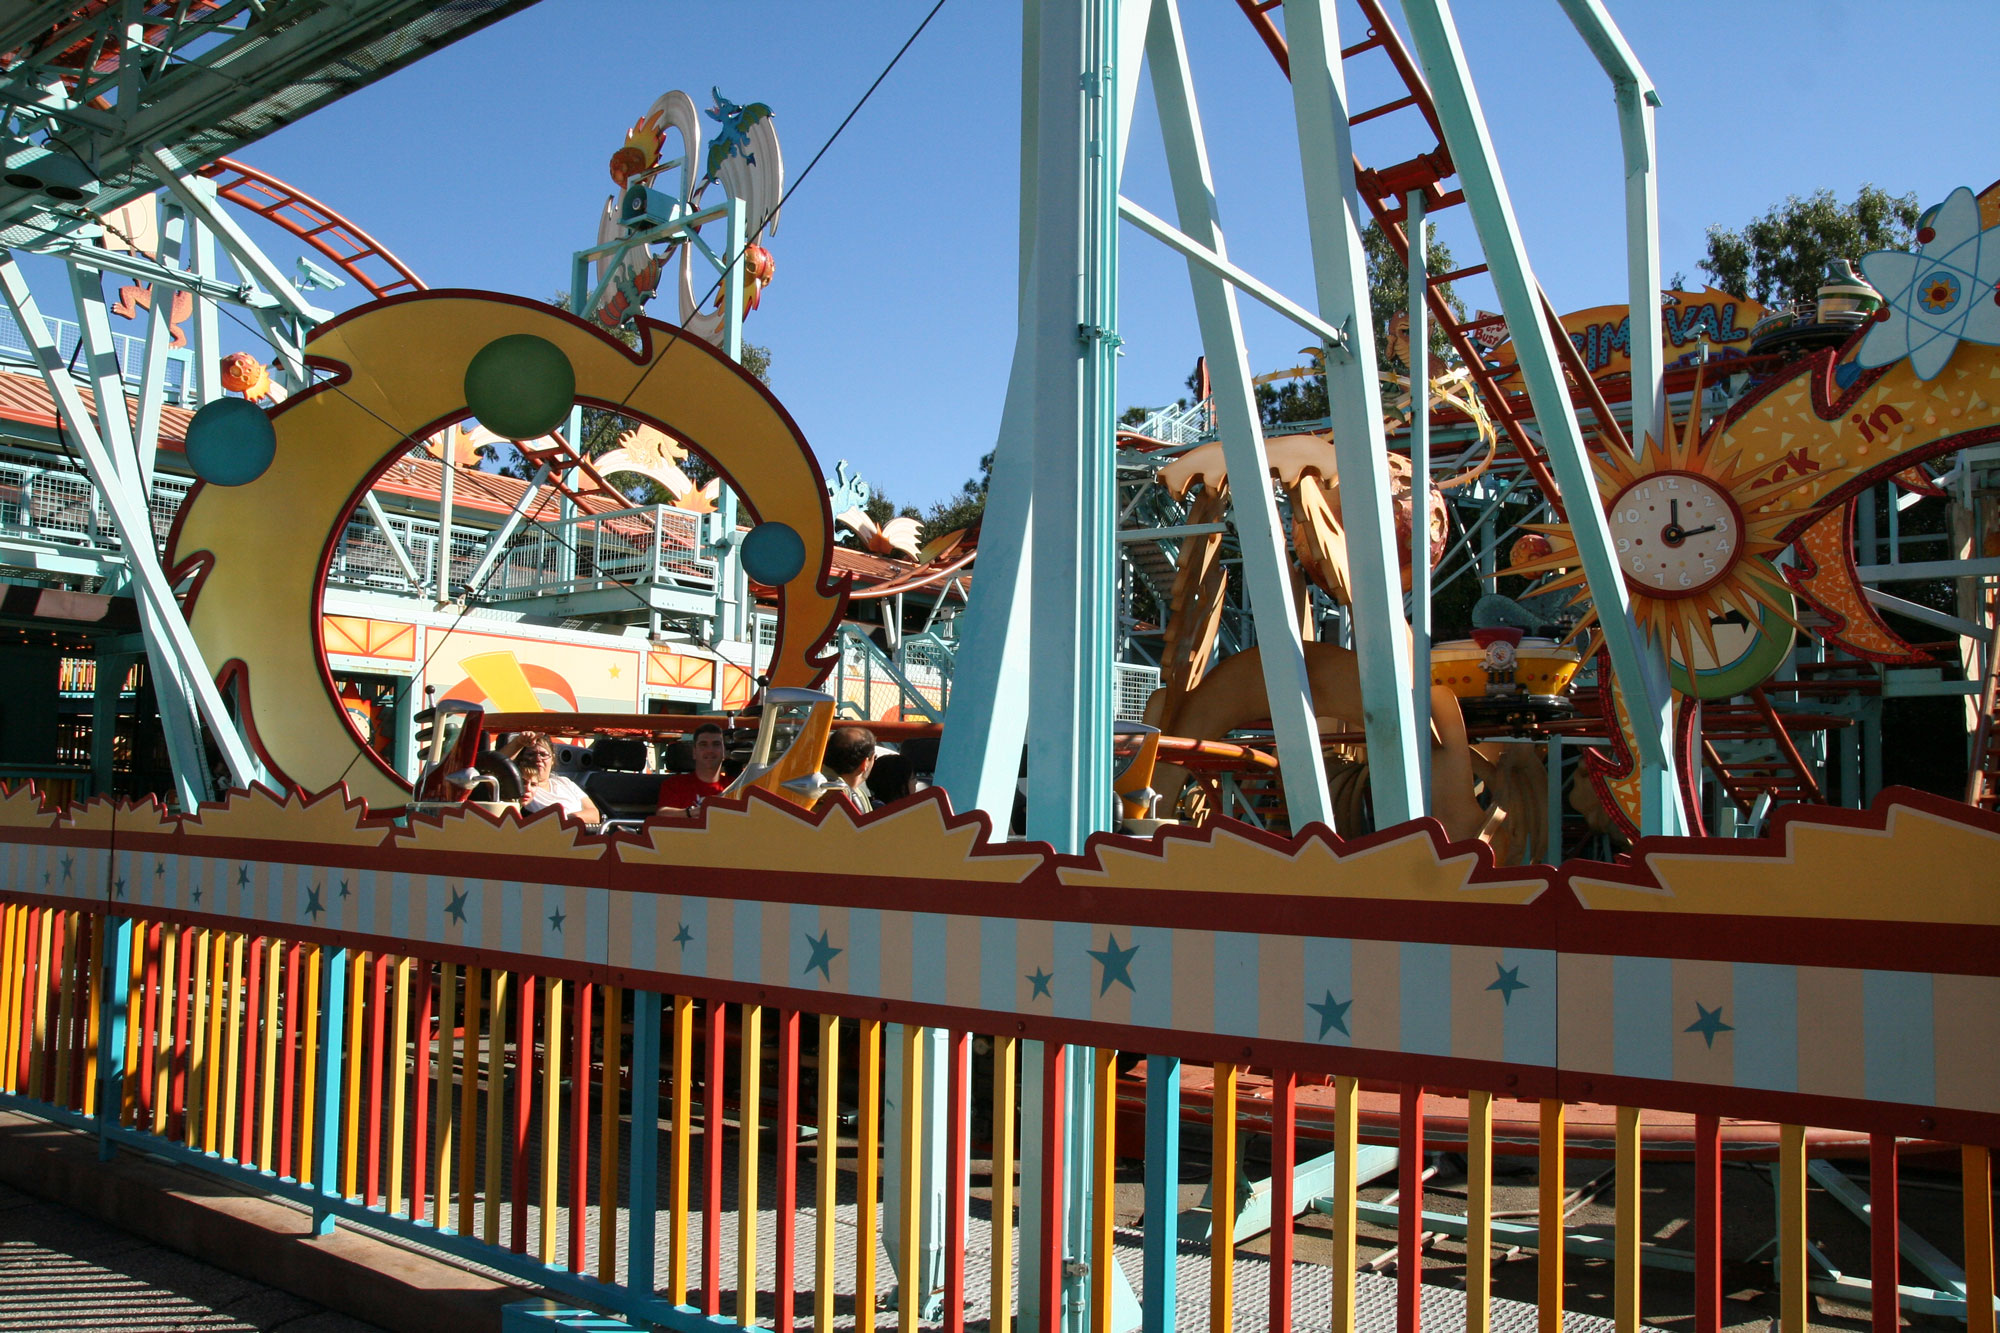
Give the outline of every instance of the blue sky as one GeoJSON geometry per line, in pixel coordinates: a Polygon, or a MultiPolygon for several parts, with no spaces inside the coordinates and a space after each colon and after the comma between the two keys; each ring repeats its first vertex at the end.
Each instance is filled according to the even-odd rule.
{"type": "MultiPolygon", "coordinates": [[[[929,8],[932,0],[871,0],[868,4],[548,0],[247,149],[241,156],[348,213],[436,286],[482,287],[546,297],[566,286],[571,251],[590,243],[610,184],[604,165],[634,119],[670,87],[774,107],[792,181],[929,8]]],[[[1014,334],[1020,6],[1007,0],[952,0],[789,202],[772,248],[778,273],[747,333],[773,350],[773,383],[827,467],[844,458],[899,503],[926,504],[955,489],[993,442],[1014,334]]],[[[2000,29],[1988,4],[1610,0],[1610,8],[1660,89],[1663,271],[1695,270],[1708,224],[1739,225],[1789,194],[1827,186],[1846,199],[1864,181],[1933,203],[1959,183],[1981,188],[2000,173],[1990,146],[2000,29]]],[[[1536,270],[1560,310],[1623,301],[1622,184],[1609,86],[1552,0],[1461,0],[1456,13],[1536,270]]],[[[1288,86],[1230,0],[1182,0],[1231,257],[1309,304],[1312,282],[1288,86]]],[[[1178,396],[1198,349],[1183,263],[1129,227],[1123,233],[1121,404],[1157,404],[1178,396]]],[[[1141,92],[1124,191],[1158,213],[1172,213],[1150,96],[1141,92]]],[[[1254,369],[1290,366],[1304,340],[1294,327],[1246,302],[1245,321],[1254,369]]],[[[1357,132],[1363,161],[1387,165],[1419,146],[1393,133],[1394,117],[1357,132]]],[[[1349,66],[1355,103],[1388,87],[1367,57],[1349,66]]],[[[1443,237],[1466,262],[1471,224],[1461,208],[1441,220],[1443,237]]],[[[287,266],[297,243],[275,236],[273,251],[287,266]]],[[[1494,308],[1486,288],[1468,283],[1465,299],[1494,308]]],[[[340,309],[359,299],[352,287],[323,300],[340,309]]],[[[1357,41],[1355,14],[1345,11],[1343,42],[1357,41]]],[[[670,294],[653,313],[673,317],[670,294]]]]}

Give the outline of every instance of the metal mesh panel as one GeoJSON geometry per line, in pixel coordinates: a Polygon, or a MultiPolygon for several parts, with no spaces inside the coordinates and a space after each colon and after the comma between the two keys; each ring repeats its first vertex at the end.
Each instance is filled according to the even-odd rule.
{"type": "MultiPolygon", "coordinates": [[[[100,549],[116,549],[121,545],[109,511],[86,472],[70,460],[8,451],[0,453],[0,525],[47,539],[100,549]]],[[[156,546],[163,543],[192,483],[180,478],[156,476],[148,505],[156,546]]]]}
{"type": "Polygon", "coordinates": [[[1136,664],[1114,663],[1114,715],[1119,721],[1142,721],[1146,704],[1160,684],[1159,668],[1136,664]]]}

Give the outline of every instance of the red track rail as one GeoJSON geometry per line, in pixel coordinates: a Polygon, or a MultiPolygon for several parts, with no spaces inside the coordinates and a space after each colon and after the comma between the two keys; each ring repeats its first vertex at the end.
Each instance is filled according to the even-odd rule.
{"type": "Polygon", "coordinates": [[[218,195],[263,217],[313,247],[376,297],[426,290],[426,284],[385,246],[339,213],[313,197],[264,172],[225,156],[200,169],[199,174],[216,182],[218,195]]]}
{"type": "MultiPolygon", "coordinates": [[[[1377,0],[1357,0],[1370,29],[1363,41],[1340,52],[1343,61],[1380,49],[1389,60],[1408,91],[1405,96],[1352,115],[1354,125],[1410,109],[1423,116],[1437,147],[1401,163],[1375,171],[1355,160],[1357,184],[1372,216],[1407,265],[1408,251],[1406,195],[1422,191],[1427,217],[1465,202],[1462,191],[1443,192],[1440,184],[1455,173],[1432,96],[1420,70],[1377,0]]],[[[1509,394],[1487,367],[1466,335],[1480,320],[1462,321],[1446,302],[1440,289],[1450,280],[1486,272],[1484,263],[1431,279],[1425,294],[1430,314],[1469,373],[1489,413],[1560,514],[1559,493],[1542,455],[1521,424],[1535,414],[1525,395],[1509,394]]],[[[1571,389],[1592,413],[1599,436],[1613,447],[1628,448],[1625,436],[1544,293],[1538,292],[1545,317],[1558,335],[1554,340],[1571,389]]],[[[1286,76],[1290,77],[1288,46],[1271,15],[1276,0],[1237,0],[1238,5],[1286,76]]]]}

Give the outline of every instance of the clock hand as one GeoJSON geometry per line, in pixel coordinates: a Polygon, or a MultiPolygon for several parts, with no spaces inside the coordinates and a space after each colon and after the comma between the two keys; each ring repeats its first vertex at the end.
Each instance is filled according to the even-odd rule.
{"type": "Polygon", "coordinates": [[[1683,540],[1688,537],[1710,532],[1717,530],[1717,525],[1712,523],[1704,527],[1688,530],[1684,530],[1681,534],[1683,540]]]}
{"type": "Polygon", "coordinates": [[[1670,499],[1670,526],[1679,527],[1678,512],[1678,503],[1677,499],[1670,499]]]}

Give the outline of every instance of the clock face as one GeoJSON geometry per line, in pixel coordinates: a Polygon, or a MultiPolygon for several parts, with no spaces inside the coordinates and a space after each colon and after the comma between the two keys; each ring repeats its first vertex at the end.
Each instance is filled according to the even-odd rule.
{"type": "Polygon", "coordinates": [[[1676,598],[1698,595],[1723,579],[1742,553],[1744,536],[1740,512],[1729,493],[1704,476],[1686,472],[1654,473],[1622,490],[1610,505],[1609,522],[1616,559],[1629,582],[1642,592],[1655,597],[1676,598]]]}

